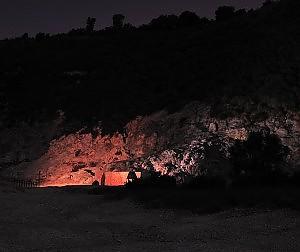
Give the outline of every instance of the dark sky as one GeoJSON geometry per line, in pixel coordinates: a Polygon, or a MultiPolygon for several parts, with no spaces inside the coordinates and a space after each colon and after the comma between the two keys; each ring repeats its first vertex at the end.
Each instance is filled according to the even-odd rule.
{"type": "Polygon", "coordinates": [[[264,0],[154,0],[150,1],[144,0],[0,0],[0,38],[17,36],[27,32],[32,35],[40,31],[50,33],[64,32],[76,27],[84,27],[87,16],[92,16],[97,18],[97,28],[104,27],[111,25],[111,18],[113,14],[121,13],[127,17],[126,21],[136,25],[147,22],[161,14],[178,14],[185,10],[195,11],[201,16],[213,17],[215,9],[219,6],[224,5],[232,5],[238,8],[256,8],[260,6],[264,0]]]}

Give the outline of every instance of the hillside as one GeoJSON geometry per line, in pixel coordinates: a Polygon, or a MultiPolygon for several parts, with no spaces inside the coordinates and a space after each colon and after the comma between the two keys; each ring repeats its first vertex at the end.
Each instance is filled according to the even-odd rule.
{"type": "MultiPolygon", "coordinates": [[[[49,36],[40,34],[35,38],[24,37],[0,41],[0,58],[1,136],[1,162],[3,167],[39,171],[43,165],[52,170],[66,171],[81,163],[84,168],[89,167],[91,162],[101,163],[101,170],[112,169],[111,162],[130,161],[139,166],[149,159],[164,160],[152,162],[156,170],[164,170],[165,165],[170,163],[182,171],[175,149],[190,150],[196,144],[200,149],[201,141],[217,137],[227,145],[236,139],[244,140],[253,129],[269,128],[297,157],[299,134],[298,118],[300,89],[300,3],[296,0],[283,0],[268,4],[257,10],[239,11],[216,20],[198,19],[186,22],[183,17],[165,16],[154,20],[149,24],[137,28],[127,25],[121,28],[114,27],[99,31],[74,30],[68,33],[49,36]],[[83,149],[82,156],[59,156],[66,150],[65,143],[74,152],[83,149]],[[78,147],[75,143],[85,146],[85,141],[96,143],[96,147],[78,147]],[[54,148],[55,154],[51,151],[59,139],[63,139],[59,148],[54,148]],[[151,126],[142,127],[149,120],[151,126]],[[109,138],[108,147],[103,138],[109,138]]],[[[190,156],[191,167],[186,168],[189,172],[200,164],[190,156]]]]}
{"type": "Polygon", "coordinates": [[[125,28],[121,30],[108,29],[87,34],[76,33],[60,34],[49,37],[38,36],[36,39],[26,38],[4,41],[0,45],[1,92],[5,100],[9,116],[41,118],[55,112],[59,109],[65,112],[67,118],[89,122],[100,120],[105,123],[106,119],[113,122],[108,126],[124,126],[128,119],[162,109],[177,109],[191,100],[211,101],[223,99],[221,106],[233,97],[247,96],[247,100],[260,101],[268,104],[271,100],[278,105],[286,105],[292,108],[298,109],[299,57],[299,2],[294,0],[284,0],[266,6],[259,10],[241,14],[224,21],[209,21],[177,27],[151,24],[136,28],[125,28]]]}

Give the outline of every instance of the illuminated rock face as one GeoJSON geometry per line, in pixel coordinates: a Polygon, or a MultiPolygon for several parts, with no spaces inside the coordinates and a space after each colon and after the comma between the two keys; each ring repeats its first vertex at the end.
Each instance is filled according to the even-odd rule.
{"type": "Polygon", "coordinates": [[[268,118],[258,122],[249,121],[247,115],[243,114],[237,117],[229,117],[223,120],[218,119],[211,116],[209,106],[195,102],[188,105],[178,112],[171,114],[163,111],[144,117],[139,117],[125,125],[125,134],[116,133],[111,136],[99,134],[95,136],[90,133],[77,132],[57,138],[63,116],[52,123],[31,129],[23,126],[16,130],[4,132],[0,132],[2,146],[8,143],[12,145],[7,152],[0,152],[0,163],[12,163],[9,170],[14,172],[24,170],[25,177],[36,177],[41,171],[44,186],[56,185],[92,184],[95,180],[99,180],[104,172],[115,171],[127,172],[133,168],[159,171],[163,174],[177,176],[181,174],[198,175],[217,173],[226,176],[230,168],[228,161],[228,149],[236,139],[246,140],[250,131],[266,129],[280,137],[283,143],[292,149],[291,161],[295,167],[300,167],[299,155],[300,151],[300,120],[298,114],[290,112],[284,114],[276,113],[271,114],[268,118]],[[29,132],[24,135],[24,129],[29,132]],[[36,155],[28,155],[32,152],[36,155]]]}
{"type": "Polygon", "coordinates": [[[229,178],[232,167],[228,160],[229,154],[228,150],[231,145],[216,136],[208,136],[207,139],[201,138],[203,139],[193,140],[192,142],[173,149],[168,149],[158,154],[149,156],[141,161],[136,163],[136,167],[141,167],[145,169],[157,171],[164,175],[173,176],[179,178],[182,176],[194,177],[195,176],[218,176],[224,178],[224,179],[229,178]]]}
{"type": "Polygon", "coordinates": [[[128,159],[129,157],[124,147],[123,137],[118,133],[111,137],[105,136],[98,136],[94,139],[91,134],[82,134],[79,132],[58,139],[51,142],[49,149],[41,158],[33,162],[27,171],[27,175],[29,176],[41,170],[45,179],[43,183],[45,185],[57,185],[88,184],[92,184],[96,179],[100,177],[108,164],[128,159]]]}
{"type": "MultiPolygon", "coordinates": [[[[31,164],[30,168],[26,171],[28,175],[37,174],[40,169],[45,177],[43,185],[57,185],[90,184],[94,181],[99,179],[101,173],[109,171],[128,171],[133,168],[151,170],[172,176],[176,176],[183,173],[195,176],[200,175],[207,174],[210,169],[217,169],[208,167],[217,167],[221,159],[224,172],[225,170],[224,161],[227,154],[227,148],[217,136],[216,130],[212,133],[205,129],[209,127],[208,118],[208,111],[207,107],[197,104],[191,104],[180,112],[173,114],[169,114],[163,111],[147,117],[139,117],[126,125],[124,135],[117,133],[112,136],[103,136],[99,135],[93,138],[91,134],[76,133],[65,136],[51,142],[49,150],[39,159],[31,164]]],[[[233,138],[237,138],[244,133],[244,128],[239,135],[238,129],[234,133],[230,132],[225,132],[224,137],[233,138]]]]}
{"type": "MultiPolygon", "coordinates": [[[[128,178],[129,172],[104,172],[101,178],[101,185],[110,186],[122,186],[126,184],[129,180],[129,176],[128,178]]],[[[141,172],[135,172],[135,173],[137,179],[141,178],[141,172]]]]}

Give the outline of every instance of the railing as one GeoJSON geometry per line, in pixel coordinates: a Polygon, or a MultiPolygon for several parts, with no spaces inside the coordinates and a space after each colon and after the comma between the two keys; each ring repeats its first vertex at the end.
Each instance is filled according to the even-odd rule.
{"type": "Polygon", "coordinates": [[[40,171],[38,175],[34,180],[33,178],[29,179],[25,179],[14,177],[1,177],[0,179],[7,182],[12,184],[17,188],[23,188],[28,189],[40,187],[44,178],[45,177],[41,176],[41,172],[40,171]]]}
{"type": "Polygon", "coordinates": [[[40,181],[36,180],[28,179],[24,180],[20,179],[13,179],[12,181],[17,188],[25,188],[27,189],[36,188],[40,186],[40,181]]]}

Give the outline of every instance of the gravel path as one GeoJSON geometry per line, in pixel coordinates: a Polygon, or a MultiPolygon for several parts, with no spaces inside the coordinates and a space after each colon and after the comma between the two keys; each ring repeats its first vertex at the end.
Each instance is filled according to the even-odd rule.
{"type": "Polygon", "coordinates": [[[300,213],[286,209],[274,211],[260,211],[253,209],[247,210],[237,209],[210,215],[197,216],[187,212],[167,210],[149,210],[136,205],[128,200],[118,200],[112,201],[104,200],[102,195],[88,195],[82,192],[72,192],[54,188],[52,189],[36,189],[24,192],[12,190],[0,190],[0,251],[131,251],[259,251],[300,251],[300,213]]]}

